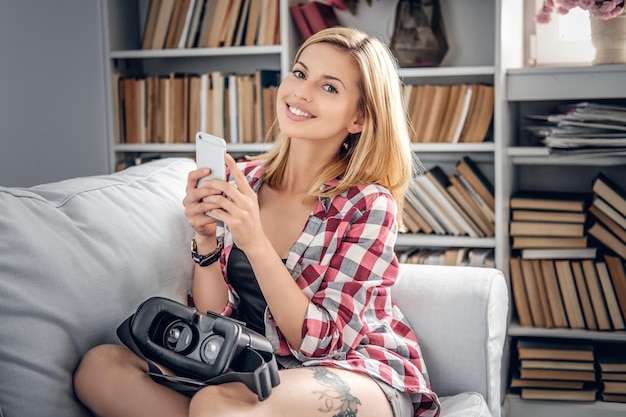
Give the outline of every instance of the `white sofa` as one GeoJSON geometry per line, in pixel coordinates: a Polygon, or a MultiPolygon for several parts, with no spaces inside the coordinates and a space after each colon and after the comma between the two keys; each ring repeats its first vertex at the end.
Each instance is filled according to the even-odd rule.
{"type": "MultiPolygon", "coordinates": [[[[193,233],[184,217],[182,203],[187,173],[196,166],[191,159],[170,158],[135,167],[116,174],[75,179],[28,188],[0,188],[0,417],[76,417],[90,415],[75,399],[71,382],[73,372],[82,354],[96,344],[116,341],[115,328],[147,297],[158,295],[184,301],[193,269],[188,246],[193,233]]],[[[402,265],[402,276],[391,294],[408,317],[419,337],[434,389],[442,398],[444,416],[500,415],[501,360],[506,329],[508,297],[504,278],[498,270],[478,268],[402,265]]]]}

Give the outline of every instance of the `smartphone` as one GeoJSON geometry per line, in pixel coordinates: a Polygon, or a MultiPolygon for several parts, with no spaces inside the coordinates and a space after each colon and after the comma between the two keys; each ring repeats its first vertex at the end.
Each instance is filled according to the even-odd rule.
{"type": "MultiPolygon", "coordinates": [[[[225,169],[225,163],[226,143],[224,139],[202,132],[197,132],[196,137],[196,162],[198,168],[211,168],[211,173],[197,181],[200,188],[207,179],[219,179],[226,180],[225,169]]],[[[218,220],[222,220],[208,211],[205,214],[218,220]]]]}
{"type": "Polygon", "coordinates": [[[198,132],[196,135],[196,162],[198,168],[210,168],[212,172],[208,176],[201,178],[198,183],[198,187],[201,187],[204,182],[208,179],[218,179],[225,180],[225,163],[226,143],[224,139],[202,132],[198,132]]]}

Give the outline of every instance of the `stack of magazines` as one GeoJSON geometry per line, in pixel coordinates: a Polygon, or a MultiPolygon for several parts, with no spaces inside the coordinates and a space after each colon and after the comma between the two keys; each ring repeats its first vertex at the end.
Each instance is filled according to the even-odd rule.
{"type": "Polygon", "coordinates": [[[626,106],[611,105],[585,102],[558,106],[553,114],[547,115],[530,115],[528,118],[539,122],[526,128],[543,144],[548,148],[551,155],[566,156],[605,156],[626,155],[626,106]]]}

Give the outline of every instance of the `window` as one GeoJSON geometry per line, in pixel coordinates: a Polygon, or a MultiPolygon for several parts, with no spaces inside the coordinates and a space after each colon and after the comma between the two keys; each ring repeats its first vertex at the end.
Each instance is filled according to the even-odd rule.
{"type": "MultiPolygon", "coordinates": [[[[534,32],[529,35],[528,62],[530,66],[553,65],[579,65],[590,64],[595,54],[590,38],[590,28],[588,12],[575,7],[566,15],[552,14],[551,22],[539,24],[534,21],[534,13],[532,15],[532,24],[526,27],[534,27],[534,32]]],[[[535,5],[534,12],[538,11],[543,6],[543,0],[531,0],[535,5]]]]}

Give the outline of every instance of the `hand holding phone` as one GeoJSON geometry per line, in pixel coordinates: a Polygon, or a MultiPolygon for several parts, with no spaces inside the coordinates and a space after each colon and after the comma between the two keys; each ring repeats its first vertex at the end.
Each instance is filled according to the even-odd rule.
{"type": "MultiPolygon", "coordinates": [[[[207,176],[201,178],[198,183],[198,187],[202,187],[203,183],[208,179],[219,179],[226,180],[225,169],[225,163],[226,143],[224,139],[202,132],[197,132],[196,137],[196,162],[198,168],[209,168],[212,172],[207,176]]],[[[207,211],[206,214],[219,220],[221,220],[207,211]]]]}

